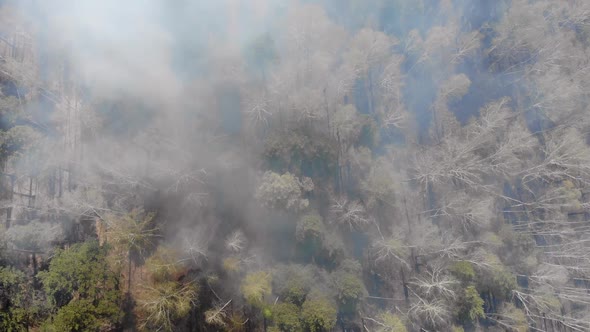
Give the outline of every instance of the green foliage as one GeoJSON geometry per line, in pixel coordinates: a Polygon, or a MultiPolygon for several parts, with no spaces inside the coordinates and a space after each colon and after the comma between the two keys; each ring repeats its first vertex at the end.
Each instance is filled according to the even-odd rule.
{"type": "Polygon", "coordinates": [[[28,326],[30,326],[35,317],[35,313],[39,309],[33,297],[32,288],[27,282],[27,279],[24,273],[12,267],[0,267],[0,302],[0,331],[26,331],[28,326]]]}
{"type": "Polygon", "coordinates": [[[293,276],[287,280],[283,291],[281,294],[285,300],[298,305],[301,305],[305,299],[305,297],[309,291],[309,285],[304,278],[298,278],[297,276],[293,276]]]}
{"type": "Polygon", "coordinates": [[[50,325],[45,327],[59,331],[98,331],[109,330],[113,328],[113,323],[107,319],[96,319],[97,316],[107,315],[115,308],[101,307],[103,306],[96,307],[91,299],[85,299],[78,301],[73,301],[62,307],[53,318],[50,325]],[[108,312],[102,312],[104,308],[108,312]]]}
{"type": "Polygon", "coordinates": [[[117,275],[110,270],[106,262],[107,249],[99,246],[97,242],[93,241],[75,245],[66,250],[57,250],[51,262],[47,271],[39,272],[38,277],[41,281],[50,303],[56,312],[55,317],[49,321],[49,325],[60,331],[90,331],[99,329],[99,327],[117,325],[120,321],[123,315],[120,309],[121,299],[118,287],[119,281],[117,275]]]}
{"type": "Polygon", "coordinates": [[[542,294],[544,295],[540,296],[539,303],[548,310],[554,311],[558,311],[562,308],[562,304],[560,300],[556,295],[552,294],[542,294]]]}
{"type": "Polygon", "coordinates": [[[247,274],[243,280],[240,288],[243,295],[247,302],[251,305],[255,307],[262,308],[264,303],[264,299],[271,294],[272,288],[271,283],[272,279],[272,275],[270,273],[263,271],[260,271],[247,274]]]}
{"type": "Polygon", "coordinates": [[[276,132],[269,136],[265,142],[265,146],[264,157],[270,165],[272,169],[280,171],[298,169],[301,173],[314,178],[325,178],[334,174],[337,163],[337,144],[332,137],[324,135],[323,133],[309,133],[305,130],[301,129],[292,129],[284,131],[276,132]]]}
{"type": "Polygon", "coordinates": [[[30,322],[31,318],[31,308],[12,308],[8,310],[4,310],[0,311],[0,331],[15,332],[25,332],[32,322],[30,322]]]}
{"type": "Polygon", "coordinates": [[[378,240],[374,245],[376,252],[376,260],[392,259],[394,261],[400,261],[404,259],[409,255],[409,251],[407,247],[403,242],[396,238],[392,237],[384,240],[378,240]]]}
{"type": "Polygon", "coordinates": [[[502,306],[500,312],[501,316],[500,317],[501,321],[505,324],[512,327],[515,332],[524,332],[528,331],[528,323],[527,318],[525,314],[522,310],[515,307],[513,303],[507,302],[502,306]]]}
{"type": "Polygon", "coordinates": [[[264,318],[269,319],[272,317],[272,310],[267,306],[265,306],[262,311],[262,314],[264,318]]]}
{"type": "Polygon", "coordinates": [[[382,324],[377,327],[376,332],[408,332],[405,325],[398,315],[394,314],[390,312],[382,312],[377,316],[377,320],[382,324]]]}
{"type": "Polygon", "coordinates": [[[358,141],[361,130],[363,127],[363,122],[361,116],[360,118],[354,105],[348,104],[338,109],[334,114],[332,120],[332,125],[334,129],[338,131],[339,136],[342,141],[347,144],[351,144],[358,141]]]}
{"type": "Polygon", "coordinates": [[[150,276],[156,281],[163,281],[170,280],[185,270],[179,261],[179,255],[174,249],[163,246],[159,246],[154,254],[145,261],[145,267],[150,272],[150,276]]]}
{"type": "Polygon", "coordinates": [[[0,90],[0,116],[3,120],[3,125],[8,127],[13,126],[18,118],[22,116],[21,107],[19,107],[19,102],[18,98],[11,96],[6,96],[0,90]]]}
{"type": "Polygon", "coordinates": [[[32,147],[36,141],[40,140],[40,135],[37,131],[32,128],[28,126],[17,125],[11,128],[7,131],[0,131],[0,154],[3,156],[12,155],[18,152],[25,152],[22,150],[26,150],[32,147]]]}
{"type": "Polygon", "coordinates": [[[298,222],[296,228],[296,238],[298,242],[298,249],[303,258],[309,261],[313,258],[317,260],[322,254],[323,247],[325,246],[325,226],[322,217],[315,213],[313,214],[304,215],[298,222]]]}
{"type": "Polygon", "coordinates": [[[362,267],[360,263],[356,260],[347,258],[342,261],[339,266],[339,270],[347,272],[354,274],[360,274],[362,271],[362,267]]]}
{"type": "MultiPolygon", "coordinates": [[[[21,156],[32,151],[32,149],[41,138],[41,134],[36,130],[30,126],[24,125],[19,125],[18,120],[23,120],[23,110],[25,106],[21,104],[23,101],[11,96],[6,96],[0,91],[0,153],[0,160],[5,160],[12,156],[21,156]]],[[[0,83],[7,84],[4,80],[0,83]]]]}
{"type": "Polygon", "coordinates": [[[395,201],[395,193],[396,185],[392,175],[391,167],[388,162],[382,159],[378,159],[372,166],[366,179],[361,184],[361,188],[364,193],[366,205],[369,209],[384,205],[392,205],[395,201]]]}
{"type": "Polygon", "coordinates": [[[464,291],[460,301],[460,311],[458,316],[462,320],[476,321],[477,319],[486,317],[483,309],[484,301],[480,296],[477,290],[474,286],[468,286],[464,291]]]}
{"type": "Polygon", "coordinates": [[[485,258],[486,263],[489,267],[478,271],[477,276],[477,285],[480,292],[491,292],[498,300],[506,300],[510,298],[512,290],[516,289],[517,287],[516,277],[512,274],[496,255],[492,254],[488,254],[485,258]]]}
{"type": "Polygon", "coordinates": [[[583,198],[583,193],[572,181],[568,179],[563,181],[562,185],[559,189],[559,193],[563,199],[563,205],[569,209],[567,210],[578,210],[582,208],[581,202],[583,198]]]}
{"type": "Polygon", "coordinates": [[[517,287],[516,277],[510,272],[506,270],[497,270],[493,272],[492,279],[493,283],[490,285],[495,289],[494,294],[498,296],[500,299],[505,300],[509,299],[511,294],[512,290],[516,289],[517,287]]]}
{"type": "Polygon", "coordinates": [[[222,263],[222,265],[225,271],[229,273],[237,272],[239,270],[241,261],[239,257],[235,256],[232,256],[225,258],[222,263]]]}
{"type": "Polygon", "coordinates": [[[490,246],[499,247],[502,245],[502,241],[500,237],[496,234],[493,232],[486,232],[481,236],[483,241],[484,242],[490,246]]]}
{"type": "Polygon", "coordinates": [[[149,279],[147,283],[140,285],[139,289],[135,297],[138,304],[137,315],[140,329],[148,331],[156,330],[161,331],[171,331],[175,330],[175,323],[186,316],[196,303],[199,288],[197,284],[193,282],[182,282],[180,281],[186,272],[180,263],[176,251],[168,247],[160,246],[152,256],[146,260],[145,265],[146,269],[149,273],[149,279]]]}
{"type": "Polygon", "coordinates": [[[156,214],[152,213],[146,213],[141,209],[134,209],[129,213],[121,217],[113,216],[109,217],[107,236],[109,242],[115,249],[126,252],[129,255],[137,254],[141,255],[149,248],[155,244],[155,240],[158,235],[158,230],[154,225],[153,220],[156,214]]]}
{"type": "Polygon", "coordinates": [[[139,313],[140,329],[147,331],[175,331],[174,325],[175,321],[188,315],[196,300],[199,288],[194,283],[182,284],[175,281],[164,281],[142,286],[140,291],[137,295],[137,302],[139,305],[139,313]]]}
{"type": "Polygon", "coordinates": [[[317,214],[308,214],[301,217],[297,225],[296,230],[296,237],[298,241],[303,241],[307,239],[318,239],[322,237],[324,232],[325,227],[323,221],[322,217],[317,214]]]}
{"type": "Polygon", "coordinates": [[[309,331],[313,332],[330,331],[335,326],[337,310],[335,306],[328,300],[324,298],[319,298],[306,300],[302,306],[302,320],[303,324],[309,331]]]}
{"type": "Polygon", "coordinates": [[[474,268],[473,270],[473,266],[470,262],[464,261],[456,261],[449,267],[449,271],[459,279],[464,282],[468,282],[474,279],[476,275],[474,268]]]}
{"type": "Polygon", "coordinates": [[[313,276],[310,266],[305,266],[293,264],[291,265],[281,265],[273,271],[273,282],[277,293],[283,301],[292,303],[299,306],[303,303],[313,284],[313,276]]]}
{"type": "Polygon", "coordinates": [[[300,308],[294,304],[290,303],[279,303],[273,307],[273,320],[275,324],[276,324],[280,331],[291,331],[295,332],[299,331],[303,331],[301,324],[300,317],[300,308]]]}
{"type": "Polygon", "coordinates": [[[535,247],[535,242],[531,235],[516,232],[510,227],[504,227],[500,230],[499,235],[508,250],[515,251],[514,254],[519,256],[523,256],[532,251],[535,247]]]}
{"type": "Polygon", "coordinates": [[[351,273],[342,271],[334,272],[334,282],[337,293],[337,297],[341,304],[353,305],[362,300],[362,299],[367,293],[367,292],[361,279],[360,279],[355,275],[351,273]]]}
{"type": "Polygon", "coordinates": [[[12,303],[17,304],[23,304],[23,296],[25,292],[27,279],[23,272],[12,267],[0,267],[0,284],[7,297],[12,303]]]}
{"type": "Polygon", "coordinates": [[[309,201],[303,197],[303,192],[313,190],[313,184],[310,179],[305,179],[301,183],[298,178],[288,172],[282,175],[272,172],[265,172],[261,180],[261,183],[256,192],[256,198],[265,206],[269,208],[280,209],[293,212],[299,212],[304,210],[309,206],[309,201]]]}
{"type": "Polygon", "coordinates": [[[373,119],[366,116],[362,116],[361,119],[362,127],[361,127],[358,139],[358,144],[371,148],[375,147],[379,144],[380,138],[379,131],[379,127],[377,123],[373,119]]]}
{"type": "Polygon", "coordinates": [[[502,240],[502,246],[498,254],[502,257],[504,257],[507,264],[514,267],[517,272],[524,274],[529,274],[533,272],[536,265],[537,265],[535,249],[536,246],[533,237],[529,234],[523,234],[515,231],[509,226],[505,226],[499,231],[499,235],[502,240]]]}
{"type": "Polygon", "coordinates": [[[334,232],[327,232],[323,240],[322,245],[320,260],[320,262],[326,266],[331,268],[339,264],[342,259],[346,256],[344,244],[341,236],[334,232]]]}

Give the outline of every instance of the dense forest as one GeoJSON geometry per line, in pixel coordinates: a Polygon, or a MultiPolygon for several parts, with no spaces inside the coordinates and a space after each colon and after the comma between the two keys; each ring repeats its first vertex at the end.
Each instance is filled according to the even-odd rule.
{"type": "Polygon", "coordinates": [[[0,331],[264,331],[327,332],[536,331],[567,332],[590,331],[590,1],[581,0],[55,0],[1,0],[0,11],[0,331]]]}

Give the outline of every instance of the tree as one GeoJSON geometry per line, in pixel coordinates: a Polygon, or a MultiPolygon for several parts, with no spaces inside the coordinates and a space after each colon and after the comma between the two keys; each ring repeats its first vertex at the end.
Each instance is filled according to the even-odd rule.
{"type": "Polygon", "coordinates": [[[29,126],[15,125],[15,126],[6,131],[0,131],[0,154],[5,158],[13,156],[17,157],[30,154],[30,150],[34,148],[36,143],[41,139],[41,134],[37,131],[29,126]]]}
{"type": "Polygon", "coordinates": [[[537,164],[529,168],[522,171],[523,181],[525,185],[535,180],[551,181],[562,180],[570,180],[583,183],[587,182],[590,175],[590,168],[587,163],[590,159],[590,149],[587,145],[578,131],[574,128],[558,128],[547,133],[545,138],[546,142],[543,148],[543,154],[544,158],[537,164]]]}
{"type": "Polygon", "coordinates": [[[37,293],[29,283],[24,273],[12,267],[0,267],[0,329],[8,331],[25,331],[36,322],[43,313],[43,304],[37,293]]]}
{"type": "Polygon", "coordinates": [[[432,299],[442,299],[450,301],[456,299],[457,295],[455,289],[454,289],[457,282],[452,276],[444,275],[442,270],[438,269],[434,269],[434,271],[426,271],[427,276],[425,278],[421,277],[418,277],[410,283],[415,287],[417,291],[423,298],[432,299]]]}
{"type": "Polygon", "coordinates": [[[514,304],[508,302],[503,305],[498,315],[498,321],[500,325],[504,327],[509,328],[516,332],[524,332],[528,330],[529,326],[526,316],[522,310],[515,307],[514,304]]]}
{"type": "Polygon", "coordinates": [[[317,214],[309,214],[301,217],[296,227],[296,233],[295,235],[297,240],[300,244],[304,257],[313,259],[319,256],[325,244],[326,230],[322,217],[317,214]]]}
{"type": "Polygon", "coordinates": [[[357,32],[351,41],[348,51],[344,56],[348,66],[352,67],[357,74],[359,79],[363,81],[365,97],[368,102],[366,113],[373,114],[375,110],[374,102],[376,98],[375,94],[375,90],[378,85],[377,81],[377,70],[381,69],[391,56],[393,47],[398,43],[398,41],[382,32],[376,31],[366,28],[357,32]]]}
{"type": "Polygon", "coordinates": [[[264,271],[260,271],[256,272],[253,272],[246,275],[241,284],[240,289],[244,297],[249,304],[255,307],[262,308],[265,298],[271,294],[272,288],[271,281],[273,276],[269,273],[264,271]]]}
{"type": "Polygon", "coordinates": [[[271,208],[283,209],[287,211],[298,212],[306,209],[309,205],[309,201],[303,197],[304,193],[313,190],[313,183],[310,178],[305,178],[301,181],[289,172],[281,175],[273,172],[266,172],[261,179],[261,183],[256,192],[256,198],[265,206],[271,208]]]}
{"type": "Polygon", "coordinates": [[[151,213],[145,214],[141,209],[136,209],[121,217],[112,216],[107,219],[107,240],[115,249],[119,251],[121,255],[127,256],[128,271],[127,280],[128,287],[127,291],[130,292],[131,288],[132,272],[132,261],[138,259],[143,256],[146,251],[155,244],[156,237],[158,236],[158,229],[154,226],[153,221],[155,214],[151,213]]]}
{"type": "Polygon", "coordinates": [[[153,280],[157,282],[169,280],[177,280],[181,276],[186,273],[186,269],[185,261],[179,258],[181,257],[178,251],[170,247],[161,244],[150,257],[145,260],[144,264],[145,270],[149,273],[149,277],[153,280]]]}
{"type": "Polygon", "coordinates": [[[107,247],[101,247],[95,241],[75,245],[66,250],[57,250],[49,266],[49,270],[38,272],[38,278],[42,283],[54,315],[46,324],[58,331],[90,331],[116,327],[121,321],[123,314],[120,308],[122,301],[117,274],[111,270],[106,261],[107,247]]]}
{"type": "MultiPolygon", "coordinates": [[[[341,94],[340,87],[347,84],[338,79],[333,79],[333,69],[338,65],[339,53],[344,45],[347,35],[347,31],[330,20],[321,6],[314,4],[299,4],[290,7],[285,18],[279,28],[287,32],[282,34],[283,51],[280,57],[282,61],[281,65],[273,72],[275,79],[269,87],[276,92],[277,108],[287,110],[278,114],[286,118],[289,122],[304,123],[311,125],[315,123],[330,125],[330,114],[338,103],[341,94]]],[[[343,75],[344,81],[349,81],[348,72],[343,75]]]]}
{"type": "Polygon", "coordinates": [[[164,331],[174,331],[177,320],[186,317],[196,301],[198,287],[192,283],[183,284],[173,281],[165,281],[141,286],[136,299],[139,305],[139,313],[140,329],[147,331],[159,330],[164,331]]]}
{"type": "Polygon", "coordinates": [[[460,300],[461,305],[459,314],[458,315],[461,320],[465,320],[475,322],[480,318],[484,318],[485,315],[483,307],[484,303],[483,299],[482,299],[474,286],[469,286],[464,289],[464,293],[460,300]]]}
{"type": "Polygon", "coordinates": [[[395,176],[387,159],[382,157],[378,159],[372,164],[368,174],[361,183],[361,189],[365,198],[365,203],[368,209],[383,207],[391,207],[395,201],[395,192],[397,188],[395,176]]]}
{"type": "Polygon", "coordinates": [[[58,242],[64,238],[64,233],[62,228],[59,224],[43,223],[33,221],[25,225],[14,225],[5,233],[9,244],[14,248],[18,250],[25,250],[33,252],[42,252],[51,248],[51,244],[58,242]]]}
{"type": "Polygon", "coordinates": [[[208,324],[219,327],[223,328],[227,326],[228,314],[226,311],[227,306],[231,303],[232,299],[225,303],[226,304],[216,306],[209,310],[205,311],[205,320],[208,324]]]}
{"type": "Polygon", "coordinates": [[[358,201],[349,201],[345,198],[338,198],[333,200],[330,210],[334,214],[336,223],[352,230],[361,230],[367,227],[370,222],[370,218],[367,214],[363,205],[358,201]]]}
{"type": "Polygon", "coordinates": [[[496,255],[487,253],[480,260],[483,264],[478,272],[477,285],[477,290],[486,295],[485,298],[490,306],[496,299],[505,300],[509,299],[513,290],[517,289],[516,277],[513,274],[500,260],[496,255]]]}
{"type": "Polygon", "coordinates": [[[273,315],[273,320],[281,332],[282,331],[288,331],[299,332],[303,331],[301,326],[300,315],[300,308],[295,305],[290,303],[280,303],[272,307],[273,315]]]}
{"type": "Polygon", "coordinates": [[[448,103],[455,100],[460,100],[469,90],[471,83],[470,79],[464,74],[459,74],[451,77],[440,85],[437,98],[433,107],[434,137],[439,141],[445,136],[452,135],[453,132],[460,129],[460,125],[453,113],[448,108],[448,103]]]}
{"type": "Polygon", "coordinates": [[[304,325],[309,331],[314,332],[330,331],[336,325],[336,317],[337,311],[335,307],[328,299],[321,297],[313,299],[307,299],[302,306],[302,320],[304,325]]]}
{"type": "Polygon", "coordinates": [[[451,316],[450,309],[443,300],[438,299],[432,300],[426,300],[418,297],[418,301],[412,304],[409,310],[409,314],[417,321],[421,322],[430,328],[440,328],[447,325],[451,316]]]}
{"type": "Polygon", "coordinates": [[[234,232],[226,239],[226,240],[225,244],[226,248],[232,252],[237,253],[241,252],[244,248],[246,244],[246,239],[243,233],[239,230],[238,230],[234,232]]]}
{"type": "Polygon", "coordinates": [[[457,261],[450,266],[449,271],[454,275],[460,280],[464,282],[469,282],[473,280],[476,276],[476,274],[471,263],[466,261],[457,261]]]}
{"type": "Polygon", "coordinates": [[[311,289],[314,282],[313,279],[314,270],[310,265],[304,266],[302,265],[292,264],[290,265],[282,265],[276,268],[273,272],[273,288],[283,301],[286,302],[292,303],[298,306],[302,305],[311,289]]]}
{"type": "Polygon", "coordinates": [[[337,296],[338,301],[341,306],[341,312],[351,314],[355,314],[357,304],[360,303],[367,294],[365,287],[361,279],[354,274],[343,270],[338,270],[332,273],[332,276],[337,296]]]}
{"type": "Polygon", "coordinates": [[[374,321],[377,323],[377,327],[376,332],[407,332],[406,327],[403,322],[398,315],[392,313],[387,311],[384,311],[379,314],[374,321]]]}
{"type": "Polygon", "coordinates": [[[178,321],[186,317],[195,304],[199,290],[198,284],[191,280],[183,280],[187,272],[178,255],[174,250],[160,246],[155,253],[146,260],[145,264],[148,275],[147,281],[142,283],[134,293],[137,304],[137,315],[140,329],[147,331],[155,330],[172,331],[176,329],[178,321]]]}
{"type": "Polygon", "coordinates": [[[444,225],[453,228],[466,231],[485,229],[490,226],[493,216],[493,204],[494,202],[492,197],[478,197],[461,192],[458,192],[443,198],[443,206],[431,212],[431,217],[444,221],[444,225]]]}

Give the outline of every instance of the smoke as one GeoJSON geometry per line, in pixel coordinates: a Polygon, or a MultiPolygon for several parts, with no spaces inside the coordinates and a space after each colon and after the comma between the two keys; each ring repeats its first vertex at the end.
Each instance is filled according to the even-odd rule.
{"type": "MultiPolygon", "coordinates": [[[[46,177],[56,167],[69,169],[64,175],[72,184],[60,191],[80,190],[95,191],[106,197],[96,208],[118,212],[141,206],[161,212],[159,216],[172,240],[194,230],[196,224],[206,224],[212,239],[245,226],[248,237],[261,234],[275,216],[262,213],[252,198],[261,162],[259,142],[247,132],[254,129],[247,107],[274,114],[284,98],[289,107],[303,107],[312,114],[323,102],[321,92],[327,83],[329,94],[343,98],[353,98],[359,113],[370,114],[369,101],[362,78],[352,83],[352,91],[340,96],[341,85],[355,75],[343,61],[354,61],[370,34],[356,34],[367,25],[388,33],[395,52],[401,53],[401,73],[404,77],[403,102],[420,124],[421,131],[425,134],[430,123],[431,105],[436,98],[445,63],[425,64],[407,45],[419,39],[431,44],[441,41],[431,31],[448,32],[435,27],[450,25],[446,11],[434,11],[435,5],[374,1],[359,3],[358,10],[344,11],[356,7],[328,1],[298,1],[256,0],[188,1],[134,0],[77,1],[58,0],[49,2],[26,1],[19,4],[34,25],[42,85],[63,98],[39,106],[49,114],[49,127],[56,126],[60,134],[46,141],[44,151],[52,151],[51,156],[40,153],[29,158],[46,177]],[[312,73],[301,82],[290,83],[303,67],[299,61],[311,52],[312,73]],[[349,51],[355,42],[359,50],[349,51]]],[[[477,110],[486,98],[464,98],[469,104],[455,101],[454,108],[477,110]]],[[[479,62],[459,69],[468,73],[481,72],[479,62]]],[[[464,17],[459,28],[485,21],[464,17]]],[[[472,5],[457,4],[455,10],[477,12],[472,5]]],[[[449,45],[426,45],[438,52],[449,45]]],[[[466,96],[481,96],[471,88],[466,96]]],[[[39,192],[50,189],[40,186],[39,192]]],[[[83,206],[94,205],[86,201],[83,206]]]]}
{"type": "Polygon", "coordinates": [[[183,72],[191,67],[206,69],[207,51],[212,47],[239,52],[242,46],[265,27],[270,4],[265,1],[177,1],[173,2],[154,0],[143,1],[135,0],[122,2],[113,0],[95,1],[84,0],[74,2],[68,1],[36,2],[26,9],[32,14],[42,34],[39,38],[48,38],[47,48],[40,51],[56,56],[67,57],[74,73],[78,74],[87,85],[92,88],[93,96],[98,98],[123,96],[162,106],[167,105],[179,98],[184,88],[182,78],[183,72]],[[247,20],[250,16],[254,21],[247,20]]]}
{"type": "MultiPolygon", "coordinates": [[[[291,122],[315,124],[325,138],[333,134],[329,126],[321,127],[326,107],[334,113],[335,125],[342,125],[341,135],[353,135],[361,126],[354,112],[364,115],[376,112],[403,112],[391,115],[393,128],[398,119],[416,119],[421,135],[428,135],[433,105],[445,80],[454,75],[495,78],[484,69],[485,63],[476,61],[451,67],[444,55],[459,44],[455,35],[494,17],[470,18],[468,13],[480,13],[472,3],[456,3],[454,9],[465,14],[459,22],[451,21],[448,10],[435,10],[439,4],[408,1],[358,1],[358,8],[332,1],[229,0],[213,1],[115,0],[27,1],[19,4],[34,26],[41,86],[57,98],[37,106],[49,114],[47,127],[55,127],[59,134],[48,138],[41,150],[20,162],[36,164],[38,177],[53,179],[36,187],[38,193],[51,192],[59,202],[38,200],[42,211],[55,211],[55,206],[71,206],[74,211],[90,211],[99,215],[120,214],[139,207],[158,212],[157,220],[167,240],[196,260],[228,251],[249,250],[258,255],[257,264],[274,256],[290,257],[296,221],[282,213],[265,211],[254,197],[263,164],[264,137],[277,136],[271,129],[291,122]],[[368,81],[381,74],[374,68],[389,68],[390,84],[379,82],[392,91],[398,89],[396,82],[403,80],[396,97],[375,97],[368,92],[368,81]],[[234,237],[242,232],[249,242],[243,244],[234,237]],[[371,99],[382,98],[381,105],[373,105],[371,99]],[[50,185],[59,179],[60,188],[50,185]],[[80,190],[91,194],[70,194],[80,190]],[[395,57],[380,64],[393,53],[395,57]]],[[[489,86],[470,84],[450,106],[452,111],[461,110],[466,120],[494,95],[484,96],[489,86]]],[[[374,152],[383,154],[382,146],[392,142],[400,130],[380,129],[383,138],[374,152]]],[[[333,165],[320,163],[323,168],[315,173],[335,178],[333,165]]],[[[305,172],[313,173],[315,165],[305,165],[305,172]]],[[[335,239],[334,248],[340,246],[341,239],[335,239]]]]}

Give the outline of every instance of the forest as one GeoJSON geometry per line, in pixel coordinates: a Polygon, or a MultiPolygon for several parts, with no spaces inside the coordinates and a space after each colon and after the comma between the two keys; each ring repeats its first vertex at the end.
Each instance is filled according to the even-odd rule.
{"type": "Polygon", "coordinates": [[[172,0],[0,0],[0,332],[134,331],[321,332],[495,332],[590,332],[590,0],[172,0]]]}

